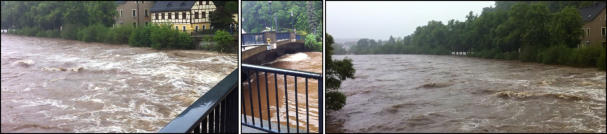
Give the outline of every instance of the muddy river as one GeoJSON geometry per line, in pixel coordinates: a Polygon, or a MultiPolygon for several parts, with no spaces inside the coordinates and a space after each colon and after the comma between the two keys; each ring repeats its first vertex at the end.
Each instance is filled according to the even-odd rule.
{"type": "Polygon", "coordinates": [[[159,51],[147,48],[130,47],[126,45],[113,45],[57,39],[29,37],[2,34],[1,51],[1,132],[157,132],[192,103],[237,67],[237,54],[222,54],[204,51],[184,50],[159,51]]]}
{"type": "Polygon", "coordinates": [[[605,71],[599,71],[595,68],[580,68],[513,61],[496,60],[451,56],[413,55],[337,55],[334,59],[341,59],[346,57],[352,59],[356,70],[355,79],[350,79],[343,82],[340,89],[347,97],[346,105],[339,111],[328,111],[326,131],[331,132],[602,132],[606,132],[606,84],[605,71]]]}
{"type": "MultiPolygon", "coordinates": [[[[308,111],[306,111],[306,83],[305,78],[297,77],[297,95],[295,91],[295,78],[292,76],[287,76],[286,93],[285,92],[285,80],[284,75],[279,74],[275,77],[273,73],[267,73],[267,92],[266,94],[266,73],[258,73],[258,79],[252,79],[250,86],[246,81],[242,86],[244,105],[244,110],[248,116],[254,113],[255,117],[260,118],[259,105],[261,103],[261,118],[267,121],[269,118],[273,124],[272,128],[277,130],[277,122],[284,126],[288,125],[292,128],[297,128],[306,132],[309,122],[309,130],[312,132],[318,132],[318,81],[315,79],[308,79],[307,83],[308,89],[307,93],[308,103],[308,111]],[[262,100],[258,101],[258,92],[262,100]],[[251,101],[253,106],[253,112],[251,112],[251,101]],[[259,93],[257,86],[257,82],[259,82],[259,93]],[[270,105],[268,114],[268,104],[270,105]],[[307,113],[309,113],[309,117],[306,117],[307,113]],[[287,123],[287,117],[290,120],[287,123]],[[288,109],[288,117],[287,115],[287,107],[288,109]],[[268,103],[267,99],[271,100],[268,103]]],[[[263,64],[265,66],[318,73],[322,73],[322,53],[318,52],[301,52],[293,54],[286,54],[273,61],[263,64]]],[[[286,128],[282,128],[281,132],[286,132],[286,128]]],[[[256,78],[253,72],[251,78],[256,78]]],[[[248,122],[252,122],[249,118],[248,122]]],[[[264,127],[267,128],[266,124],[264,127]]]]}

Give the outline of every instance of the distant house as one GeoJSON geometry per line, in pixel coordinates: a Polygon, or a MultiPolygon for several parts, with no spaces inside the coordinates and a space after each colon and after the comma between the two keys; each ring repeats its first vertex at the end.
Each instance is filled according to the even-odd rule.
{"type": "Polygon", "coordinates": [[[154,4],[154,1],[116,1],[117,7],[117,14],[115,17],[116,23],[114,24],[122,25],[127,24],[135,26],[139,26],[141,25],[148,24],[151,20],[150,14],[150,10],[154,4]]]}
{"type": "Polygon", "coordinates": [[[579,9],[580,14],[584,22],[583,29],[584,34],[582,35],[581,45],[601,44],[605,47],[606,43],[606,6],[605,2],[596,2],[589,6],[579,9]]]}
{"type": "Polygon", "coordinates": [[[212,1],[157,1],[154,5],[151,10],[152,19],[152,23],[157,24],[172,24],[175,29],[185,32],[190,33],[194,31],[207,30],[211,29],[210,18],[209,16],[211,12],[215,11],[216,8],[212,1]]]}

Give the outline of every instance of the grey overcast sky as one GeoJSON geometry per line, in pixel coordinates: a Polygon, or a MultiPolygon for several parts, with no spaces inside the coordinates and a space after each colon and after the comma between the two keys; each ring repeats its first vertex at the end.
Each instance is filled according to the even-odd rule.
{"type": "Polygon", "coordinates": [[[342,39],[365,38],[387,40],[391,35],[397,37],[401,37],[412,34],[418,26],[426,25],[428,21],[435,20],[440,21],[446,24],[449,20],[453,19],[461,21],[465,21],[465,17],[471,10],[476,15],[481,14],[483,7],[495,7],[494,1],[377,1],[373,2],[369,1],[326,1],[326,26],[327,32],[337,39],[342,39]]]}

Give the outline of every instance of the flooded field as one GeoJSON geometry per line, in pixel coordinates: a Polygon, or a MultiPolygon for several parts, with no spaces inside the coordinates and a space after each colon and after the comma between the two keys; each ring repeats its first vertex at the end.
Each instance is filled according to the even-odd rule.
{"type": "Polygon", "coordinates": [[[604,133],[606,128],[606,92],[605,71],[599,71],[595,68],[580,68],[513,61],[483,59],[453,56],[411,55],[336,55],[334,59],[351,58],[356,70],[355,79],[350,79],[343,82],[340,89],[347,97],[346,105],[339,111],[328,111],[327,118],[327,132],[600,132],[604,133]]]}
{"type": "Polygon", "coordinates": [[[157,132],[192,103],[237,67],[237,54],[219,54],[214,52],[181,50],[159,51],[148,48],[130,47],[126,45],[113,45],[57,39],[29,37],[2,34],[1,49],[1,132],[157,132]]]}
{"type": "MultiPolygon", "coordinates": [[[[267,73],[267,88],[266,85],[266,74],[262,73],[258,73],[258,79],[252,79],[250,85],[245,82],[242,86],[244,105],[244,110],[247,115],[251,115],[251,102],[252,102],[254,116],[260,118],[259,105],[261,103],[261,118],[267,121],[270,114],[269,118],[275,125],[280,119],[280,124],[284,126],[287,125],[287,116],[289,119],[288,125],[293,128],[297,128],[297,119],[299,119],[299,130],[306,130],[308,124],[306,114],[306,83],[305,78],[297,77],[297,99],[296,101],[295,82],[294,76],[287,76],[287,82],[286,86],[284,75],[279,74],[275,77],[273,73],[267,73]],[[268,104],[270,105],[270,113],[267,112],[268,104]],[[258,93],[262,100],[258,102],[258,93]],[[285,97],[285,85],[287,88],[287,93],[285,97]],[[259,88],[257,88],[257,82],[259,82],[259,88]],[[288,105],[284,102],[288,99],[288,105]],[[278,109],[274,108],[278,103],[278,109]],[[286,113],[288,106],[288,117],[286,113]],[[269,102],[265,101],[269,98],[269,102]]],[[[301,53],[287,54],[282,56],[273,61],[264,64],[264,66],[269,66],[279,68],[304,71],[318,73],[322,73],[322,53],[318,52],[299,52],[301,53]]],[[[309,127],[311,132],[318,132],[318,81],[315,79],[308,79],[308,92],[309,127]]],[[[276,129],[276,125],[271,128],[276,129]]],[[[253,74],[252,78],[257,77],[253,74]]],[[[282,131],[287,131],[283,129],[282,131]]]]}

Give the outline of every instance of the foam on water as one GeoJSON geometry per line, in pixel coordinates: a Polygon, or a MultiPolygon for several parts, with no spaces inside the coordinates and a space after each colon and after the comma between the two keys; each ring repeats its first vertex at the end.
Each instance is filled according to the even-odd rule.
{"type": "MultiPolygon", "coordinates": [[[[38,66],[31,71],[11,72],[5,75],[5,63],[3,67],[3,82],[2,93],[15,93],[27,95],[16,99],[6,100],[3,94],[3,109],[5,103],[20,104],[13,108],[22,110],[37,109],[41,115],[45,115],[39,119],[51,118],[48,120],[65,131],[82,132],[155,132],[186,108],[185,102],[189,102],[198,98],[235,68],[237,64],[236,56],[229,56],[213,53],[204,52],[202,57],[188,55],[183,57],[170,56],[167,52],[154,50],[146,48],[135,48],[95,43],[91,44],[87,43],[64,44],[71,41],[50,41],[38,42],[43,39],[25,37],[29,39],[16,41],[3,35],[2,45],[3,55],[2,62],[4,63],[6,54],[10,53],[14,54],[10,60],[21,59],[25,60],[14,64],[34,65],[38,66]],[[32,72],[42,76],[39,83],[11,83],[15,85],[19,85],[18,90],[11,86],[6,87],[5,79],[9,76],[15,76],[11,80],[21,79],[25,76],[31,77],[32,72]],[[51,99],[53,94],[67,96],[59,99],[51,99]],[[18,49],[7,49],[7,45],[11,47],[21,46],[18,49]],[[183,99],[174,99],[174,96],[184,96],[183,99]],[[37,52],[31,52],[26,49],[36,49],[37,52]],[[200,64],[210,68],[199,68],[200,64]],[[67,93],[59,93],[63,90],[67,93]],[[32,63],[26,59],[31,59],[32,63]]],[[[184,53],[194,55],[201,52],[197,51],[189,51],[184,53]]],[[[5,112],[3,111],[3,133],[5,129],[5,112]]],[[[26,122],[15,122],[17,126],[26,122]]],[[[16,118],[12,115],[6,119],[16,118]]],[[[9,66],[14,66],[12,60],[9,66]]],[[[12,130],[7,127],[7,132],[12,130]]]]}

